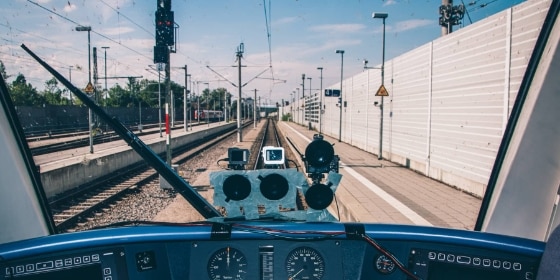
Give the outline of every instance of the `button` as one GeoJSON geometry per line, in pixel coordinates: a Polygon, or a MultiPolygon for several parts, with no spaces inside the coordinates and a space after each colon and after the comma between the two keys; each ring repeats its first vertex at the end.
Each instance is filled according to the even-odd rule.
{"type": "Polygon", "coordinates": [[[104,268],[103,272],[105,276],[106,275],[110,275],[111,273],[111,268],[104,268]]]}
{"type": "Polygon", "coordinates": [[[491,265],[491,260],[489,259],[483,259],[483,266],[487,266],[487,267],[491,265]]]}
{"type": "Polygon", "coordinates": [[[35,266],[32,264],[26,264],[26,268],[25,266],[27,272],[31,272],[35,271],[35,266]]]}
{"type": "Polygon", "coordinates": [[[435,260],[436,258],[436,253],[434,252],[429,252],[428,254],[428,258],[431,260],[435,260]]]}
{"type": "Polygon", "coordinates": [[[21,266],[17,266],[16,269],[16,273],[23,273],[25,270],[23,265],[19,265],[21,266]]]}
{"type": "Polygon", "coordinates": [[[72,263],[72,259],[70,258],[68,258],[64,260],[64,265],[66,266],[70,266],[74,263],[72,263]]]}
{"type": "Polygon", "coordinates": [[[55,263],[55,267],[62,267],[64,265],[63,260],[59,259],[60,260],[56,260],[55,263]]]}
{"type": "Polygon", "coordinates": [[[476,265],[477,266],[481,264],[481,259],[479,258],[473,258],[473,265],[476,265]]]}
{"type": "Polygon", "coordinates": [[[444,255],[446,254],[440,253],[438,255],[438,260],[443,261],[444,261],[446,256],[444,255]]]}
{"type": "Polygon", "coordinates": [[[464,264],[470,264],[471,260],[471,258],[467,256],[457,256],[457,263],[464,264]]]}
{"type": "Polygon", "coordinates": [[[105,275],[104,280],[112,280],[112,276],[106,276],[105,275]]]}
{"type": "Polygon", "coordinates": [[[81,264],[81,262],[82,262],[80,257],[75,257],[74,259],[74,263],[77,264],[81,264]]]}
{"type": "Polygon", "coordinates": [[[6,267],[5,270],[6,271],[5,276],[11,276],[13,267],[6,267]]]}
{"type": "Polygon", "coordinates": [[[54,263],[52,262],[54,261],[48,261],[46,262],[42,262],[36,263],[36,270],[43,270],[53,268],[54,263]]]}
{"type": "Polygon", "coordinates": [[[91,256],[92,261],[95,262],[99,261],[99,255],[97,254],[95,254],[91,256]]]}
{"type": "Polygon", "coordinates": [[[497,260],[494,260],[493,263],[493,267],[496,268],[501,268],[501,261],[497,260]]]}
{"type": "Polygon", "coordinates": [[[515,262],[513,265],[513,269],[518,271],[522,269],[522,265],[519,263],[515,262]]]}
{"type": "Polygon", "coordinates": [[[508,269],[507,270],[511,269],[511,262],[507,261],[504,261],[502,264],[504,269],[508,269]]]}
{"type": "Polygon", "coordinates": [[[449,254],[447,256],[447,261],[450,262],[454,262],[455,260],[455,255],[449,254]]]}
{"type": "Polygon", "coordinates": [[[91,260],[90,256],[83,256],[83,263],[89,263],[91,260]]]}
{"type": "Polygon", "coordinates": [[[534,278],[534,276],[532,272],[526,272],[525,277],[526,280],[533,280],[534,278]]]}

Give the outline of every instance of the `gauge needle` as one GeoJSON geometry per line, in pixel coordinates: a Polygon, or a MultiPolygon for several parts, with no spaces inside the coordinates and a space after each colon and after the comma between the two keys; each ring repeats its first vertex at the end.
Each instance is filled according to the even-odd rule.
{"type": "Polygon", "coordinates": [[[229,269],[230,261],[230,249],[231,248],[227,247],[227,266],[229,269]]]}
{"type": "Polygon", "coordinates": [[[299,274],[304,271],[303,267],[302,269],[292,276],[293,277],[288,278],[288,280],[292,280],[296,278],[295,277],[299,274]]]}

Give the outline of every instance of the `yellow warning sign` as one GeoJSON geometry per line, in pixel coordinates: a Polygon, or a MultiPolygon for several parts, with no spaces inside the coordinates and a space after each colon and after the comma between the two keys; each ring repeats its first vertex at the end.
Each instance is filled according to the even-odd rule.
{"type": "Polygon", "coordinates": [[[388,92],[384,86],[385,85],[381,85],[375,95],[376,96],[389,96],[388,92]]]}
{"type": "Polygon", "coordinates": [[[88,93],[92,93],[94,92],[94,88],[91,82],[88,82],[87,87],[86,85],[85,92],[88,93]]]}

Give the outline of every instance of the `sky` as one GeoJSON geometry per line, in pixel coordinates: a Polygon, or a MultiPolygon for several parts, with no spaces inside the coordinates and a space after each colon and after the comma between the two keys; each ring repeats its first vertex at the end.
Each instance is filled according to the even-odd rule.
{"type": "MultiPolygon", "coordinates": [[[[272,103],[290,99],[290,94],[301,88],[302,74],[306,75],[305,90],[319,91],[322,72],[316,68],[322,67],[323,88],[340,81],[341,66],[343,62],[343,76],[347,78],[362,71],[366,59],[371,67],[381,64],[383,20],[372,18],[372,12],[388,13],[385,23],[386,61],[425,44],[441,36],[441,28],[438,24],[440,0],[206,0],[171,0],[178,31],[176,52],[171,54],[171,79],[183,86],[186,65],[190,75],[189,86],[196,93],[207,87],[214,88],[223,87],[237,96],[238,73],[236,55],[237,48],[243,43],[242,73],[243,95],[253,97],[255,88],[264,103],[272,103]],[[344,56],[337,54],[335,50],[345,50],[344,56]]],[[[91,26],[90,40],[92,48],[96,46],[98,55],[97,66],[99,77],[104,77],[106,64],[109,89],[115,84],[126,85],[127,80],[110,77],[141,76],[146,79],[158,81],[158,73],[153,62],[156,0],[2,0],[0,4],[0,59],[5,65],[9,83],[19,73],[24,74],[27,80],[41,91],[51,76],[19,46],[24,44],[80,88],[85,88],[88,81],[88,33],[76,31],[76,26],[91,26]]],[[[455,31],[519,3],[524,0],[463,0],[467,11],[461,25],[455,27],[455,31]]],[[[454,5],[462,4],[460,0],[454,0],[454,5]]],[[[98,82],[104,88],[104,79],[98,82]]]]}

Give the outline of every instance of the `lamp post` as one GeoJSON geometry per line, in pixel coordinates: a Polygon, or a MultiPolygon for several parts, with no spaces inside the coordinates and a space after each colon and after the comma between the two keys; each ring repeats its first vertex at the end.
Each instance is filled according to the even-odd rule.
{"type": "Polygon", "coordinates": [[[108,96],[107,79],[107,49],[111,48],[109,47],[102,47],[104,50],[104,66],[105,84],[105,102],[108,96]]]}
{"type": "Polygon", "coordinates": [[[293,95],[295,95],[295,91],[294,90],[291,94],[290,92],[290,118],[292,122],[293,120],[293,95]]]}
{"type": "Polygon", "coordinates": [[[299,123],[300,119],[300,114],[299,109],[300,111],[300,106],[299,102],[300,104],[299,92],[299,88],[296,88],[297,92],[297,101],[298,99],[296,111],[297,113],[296,123],[299,123]]]}
{"type": "Polygon", "coordinates": [[[343,71],[343,62],[344,50],[336,50],[336,53],[340,53],[341,55],[341,73],[340,90],[340,94],[339,114],[339,121],[340,119],[339,126],[339,136],[338,141],[341,142],[341,137],[342,117],[342,108],[343,104],[342,99],[343,91],[342,93],[343,71]]]}
{"type": "MultiPolygon", "coordinates": [[[[382,48],[382,55],[381,78],[381,85],[384,86],[384,73],[385,51],[385,20],[388,16],[388,14],[386,13],[374,13],[376,12],[372,13],[372,18],[381,18],[383,22],[382,48]]],[[[380,109],[380,120],[379,147],[378,158],[380,161],[383,157],[382,156],[383,130],[383,126],[384,104],[384,98],[385,97],[381,96],[380,109]]]]}
{"type": "Polygon", "coordinates": [[[305,98],[305,74],[302,74],[302,98],[305,98]]]}
{"type": "MultiPolygon", "coordinates": [[[[91,83],[91,40],[90,38],[91,26],[78,26],[74,29],[79,32],[86,31],[88,32],[88,85],[92,84],[91,83]]],[[[92,122],[92,117],[93,117],[91,109],[89,107],[88,111],[89,141],[90,149],[90,153],[94,153],[93,145],[92,122]]]]}
{"type": "Polygon", "coordinates": [[[206,115],[206,120],[208,128],[209,126],[209,116],[208,118],[209,112],[209,104],[208,97],[210,93],[209,87],[209,83],[207,82],[203,83],[208,86],[207,87],[208,92],[206,98],[206,107],[207,111],[205,115],[206,115]]]}
{"type": "Polygon", "coordinates": [[[323,79],[323,67],[317,67],[317,70],[320,70],[320,91],[319,96],[320,94],[319,109],[319,134],[322,134],[322,113],[323,89],[322,83],[323,79]]]}
{"type": "MultiPolygon", "coordinates": [[[[188,83],[188,86],[190,86],[190,90],[187,90],[188,93],[187,93],[189,100],[188,104],[189,103],[190,104],[188,110],[188,123],[187,132],[189,126],[191,131],[192,131],[191,117],[192,113],[192,79],[191,74],[187,74],[187,78],[191,78],[190,79],[188,83]]],[[[185,118],[187,121],[186,117],[185,118]]]]}

